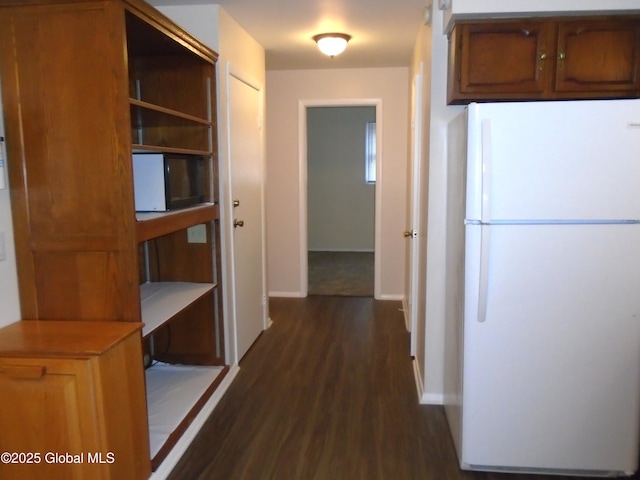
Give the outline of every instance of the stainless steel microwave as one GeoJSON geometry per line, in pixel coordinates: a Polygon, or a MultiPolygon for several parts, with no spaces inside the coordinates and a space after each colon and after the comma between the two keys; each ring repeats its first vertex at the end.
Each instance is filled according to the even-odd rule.
{"type": "Polygon", "coordinates": [[[205,158],[200,156],[154,153],[135,153],[133,157],[134,191],[135,197],[135,209],[140,212],[161,211],[166,211],[184,208],[204,202],[205,196],[205,158]]]}

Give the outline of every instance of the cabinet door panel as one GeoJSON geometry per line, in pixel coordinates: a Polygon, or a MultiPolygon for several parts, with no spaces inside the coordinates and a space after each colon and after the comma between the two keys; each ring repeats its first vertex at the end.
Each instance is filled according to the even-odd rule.
{"type": "Polygon", "coordinates": [[[584,21],[560,23],[558,30],[558,48],[556,82],[555,89],[560,92],[570,92],[589,91],[594,92],[631,91],[640,89],[640,21],[584,21]]]}
{"type": "Polygon", "coordinates": [[[95,478],[102,478],[96,468],[84,462],[71,465],[62,463],[56,459],[55,454],[70,454],[77,461],[83,453],[97,450],[95,415],[89,403],[81,401],[82,398],[91,398],[90,379],[87,362],[45,359],[0,359],[0,411],[0,423],[2,430],[0,437],[0,452],[27,452],[38,453],[40,460],[35,456],[32,463],[0,463],[0,478],[63,479],[81,479],[90,474],[95,478]],[[42,376],[32,375],[37,368],[42,372],[42,376]]]}
{"type": "Polygon", "coordinates": [[[547,29],[545,25],[525,22],[516,23],[464,25],[461,32],[460,92],[469,93],[481,92],[486,93],[524,92],[537,93],[544,91],[547,54],[547,29]]]}

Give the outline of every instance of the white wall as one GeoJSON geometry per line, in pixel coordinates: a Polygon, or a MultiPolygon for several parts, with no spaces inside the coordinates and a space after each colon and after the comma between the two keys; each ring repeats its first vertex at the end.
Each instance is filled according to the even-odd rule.
{"type": "Polygon", "coordinates": [[[365,143],[366,122],[376,122],[375,107],[312,107],[307,110],[307,137],[308,153],[307,157],[308,201],[308,248],[312,251],[374,251],[375,185],[366,183],[365,174],[365,143]]]}
{"type": "Polygon", "coordinates": [[[148,0],[156,9],[168,17],[175,23],[190,33],[200,41],[216,52],[220,51],[219,45],[218,24],[218,6],[209,4],[189,5],[155,5],[153,0],[148,0]]]}
{"type": "MultiPolygon", "coordinates": [[[[5,158],[5,180],[8,188],[0,190],[0,231],[4,236],[6,255],[6,259],[0,262],[0,327],[4,326],[17,321],[21,319],[17,278],[15,254],[13,234],[13,226],[11,213],[10,192],[8,184],[7,166],[11,159],[5,158]]],[[[2,114],[2,101],[0,98],[0,136],[5,138],[4,120],[2,114]]],[[[2,155],[6,157],[6,149],[3,150],[2,155]]]]}
{"type": "MultiPolygon", "coordinates": [[[[445,239],[446,219],[445,205],[446,197],[446,131],[448,122],[464,107],[447,105],[447,40],[444,22],[450,20],[452,12],[460,17],[477,16],[515,15],[535,10],[536,14],[568,12],[573,11],[581,13],[589,8],[591,13],[601,13],[605,10],[610,11],[640,9],[639,0],[539,0],[535,3],[528,0],[452,0],[452,8],[445,12],[435,11],[433,17],[431,56],[432,74],[430,114],[430,166],[428,218],[429,226],[427,254],[427,275],[424,360],[421,364],[423,385],[423,402],[441,403],[444,390],[444,369],[445,261],[446,245],[445,239]]],[[[419,38],[415,50],[423,48],[419,38]]]]}
{"type": "Polygon", "coordinates": [[[382,234],[379,247],[381,278],[381,298],[403,298],[405,241],[401,233],[405,230],[407,137],[408,127],[408,68],[267,71],[266,121],[268,126],[267,139],[267,232],[269,284],[270,296],[302,296],[301,251],[301,208],[306,208],[300,201],[301,174],[298,130],[300,102],[316,100],[381,99],[382,122],[379,126],[381,133],[382,188],[380,193],[382,234]]]}

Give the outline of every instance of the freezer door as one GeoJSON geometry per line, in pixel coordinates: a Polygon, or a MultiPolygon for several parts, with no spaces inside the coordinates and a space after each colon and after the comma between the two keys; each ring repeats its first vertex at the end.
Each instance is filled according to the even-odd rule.
{"type": "Polygon", "coordinates": [[[475,468],[544,469],[631,472],[636,470],[638,457],[640,370],[640,225],[568,225],[528,226],[466,226],[466,257],[461,464],[475,468]],[[489,257],[481,262],[482,242],[489,257]]]}
{"type": "Polygon", "coordinates": [[[640,197],[637,193],[640,182],[640,100],[589,100],[591,101],[506,103],[498,104],[470,104],[468,111],[468,162],[467,219],[486,222],[512,220],[583,220],[640,219],[640,197]]]}

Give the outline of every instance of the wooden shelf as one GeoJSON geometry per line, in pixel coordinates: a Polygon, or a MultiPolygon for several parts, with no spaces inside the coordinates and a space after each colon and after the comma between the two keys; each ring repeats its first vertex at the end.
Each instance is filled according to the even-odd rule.
{"type": "Polygon", "coordinates": [[[188,155],[211,156],[212,152],[204,150],[189,149],[181,148],[170,147],[150,145],[132,144],[132,153],[148,153],[152,152],[156,153],[170,153],[188,155]]]}
{"type": "Polygon", "coordinates": [[[209,136],[212,124],[209,119],[196,116],[177,110],[164,107],[147,102],[130,98],[132,138],[136,144],[182,149],[206,151],[210,150],[209,136]]]}
{"type": "Polygon", "coordinates": [[[185,209],[165,212],[136,212],[136,219],[138,220],[137,227],[137,239],[138,243],[187,228],[191,226],[212,221],[219,218],[219,209],[217,204],[208,203],[185,209]]]}
{"type": "Polygon", "coordinates": [[[194,116],[178,111],[160,106],[136,99],[130,98],[130,104],[134,107],[142,109],[141,111],[147,110],[151,112],[154,112],[171,117],[205,125],[210,127],[211,122],[207,119],[194,116]]]}
{"type": "Polygon", "coordinates": [[[153,471],[158,466],[216,389],[229,370],[230,367],[172,365],[161,363],[153,366],[146,370],[145,374],[146,380],[150,449],[153,471]]]}
{"type": "Polygon", "coordinates": [[[140,286],[141,308],[142,312],[141,317],[144,324],[142,331],[143,336],[147,336],[185,308],[214,288],[216,284],[208,283],[172,282],[153,282],[151,283],[145,283],[140,286]]]}

